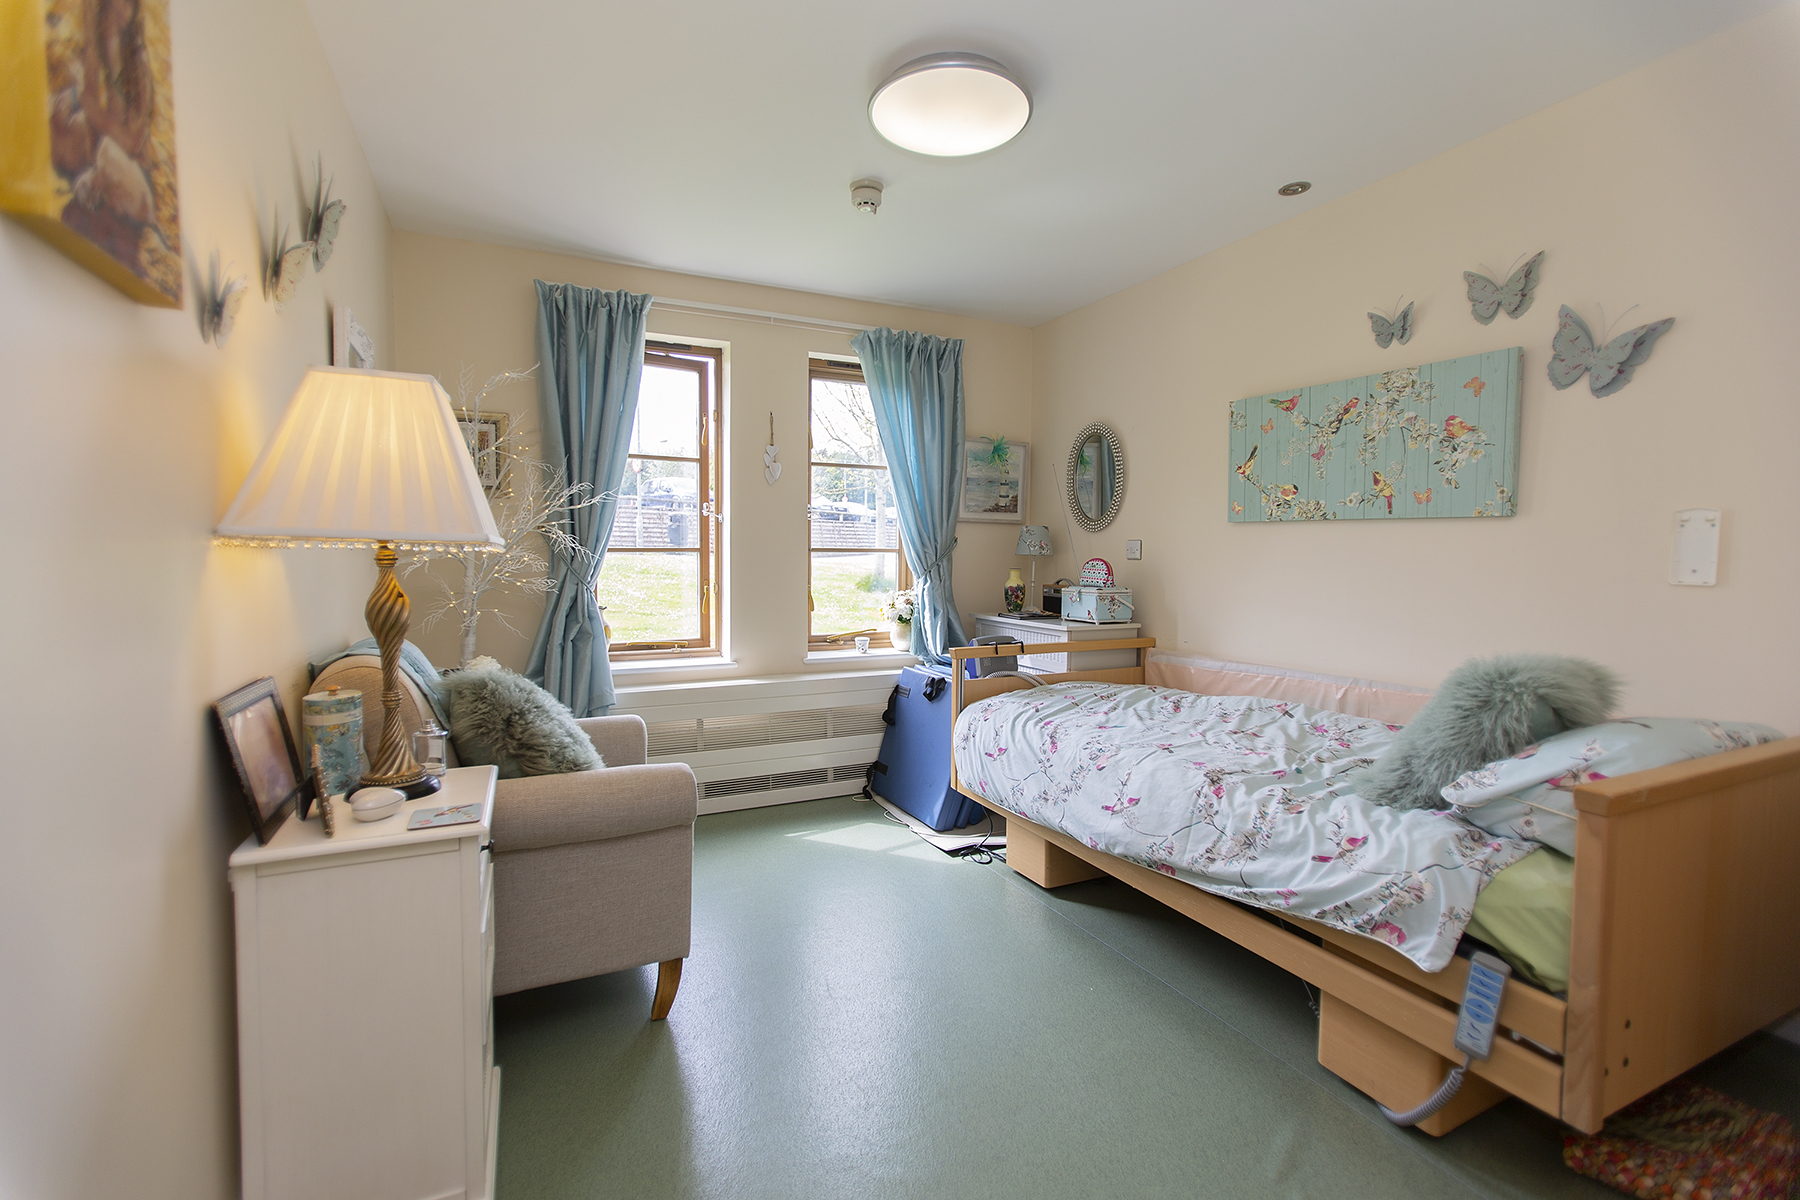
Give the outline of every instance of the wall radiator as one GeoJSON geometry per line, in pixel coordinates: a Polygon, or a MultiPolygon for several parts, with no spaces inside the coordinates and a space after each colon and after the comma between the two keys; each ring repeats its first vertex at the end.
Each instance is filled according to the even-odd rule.
{"type": "Polygon", "coordinates": [[[899,674],[897,670],[782,676],[617,689],[614,714],[639,714],[648,724],[650,762],[688,762],[700,783],[702,814],[859,793],[875,758],[885,729],[882,716],[899,674]]]}

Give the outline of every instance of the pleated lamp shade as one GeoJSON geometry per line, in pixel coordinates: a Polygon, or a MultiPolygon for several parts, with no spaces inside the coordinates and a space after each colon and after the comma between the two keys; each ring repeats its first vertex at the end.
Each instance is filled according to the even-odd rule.
{"type": "Polygon", "coordinates": [[[400,549],[433,549],[484,544],[498,550],[504,545],[446,393],[431,376],[341,368],[310,368],[245,482],[215,530],[215,539],[226,544],[277,547],[355,548],[388,542],[400,549]]]}

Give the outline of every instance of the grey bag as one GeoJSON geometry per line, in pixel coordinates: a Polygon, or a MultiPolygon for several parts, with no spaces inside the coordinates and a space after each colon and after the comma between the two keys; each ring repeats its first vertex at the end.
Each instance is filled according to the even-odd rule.
{"type": "MultiPolygon", "coordinates": [[[[976,677],[983,677],[1004,673],[1016,673],[1018,669],[1018,656],[1003,656],[1002,657],[980,658],[968,660],[975,664],[976,677]]],[[[974,638],[970,643],[971,646],[980,646],[1010,644],[1018,643],[1019,639],[1004,635],[991,635],[974,638]]]]}

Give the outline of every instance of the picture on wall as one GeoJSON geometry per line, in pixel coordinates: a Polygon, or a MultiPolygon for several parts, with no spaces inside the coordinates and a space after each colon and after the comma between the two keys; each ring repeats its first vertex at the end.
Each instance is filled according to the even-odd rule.
{"type": "Polygon", "coordinates": [[[964,442],[965,476],[958,519],[964,521],[1024,522],[1028,445],[1001,437],[968,439],[964,442]]]}
{"type": "Polygon", "coordinates": [[[1514,348],[1242,399],[1230,405],[1228,519],[1235,522],[1513,516],[1517,487],[1522,348],[1514,348]]]}
{"type": "Polygon", "coordinates": [[[337,305],[333,310],[332,345],[332,366],[372,370],[377,365],[373,340],[357,320],[349,306],[337,305]]]}
{"type": "Polygon", "coordinates": [[[43,0],[42,4],[5,5],[7,70],[0,73],[0,111],[10,115],[0,127],[0,208],[12,214],[71,257],[142,304],[178,308],[183,304],[183,276],[176,164],[168,0],[43,0]]]}
{"type": "Polygon", "coordinates": [[[490,491],[499,485],[503,450],[496,447],[506,437],[508,418],[503,412],[457,410],[456,419],[476,466],[477,473],[484,488],[490,491]]]}

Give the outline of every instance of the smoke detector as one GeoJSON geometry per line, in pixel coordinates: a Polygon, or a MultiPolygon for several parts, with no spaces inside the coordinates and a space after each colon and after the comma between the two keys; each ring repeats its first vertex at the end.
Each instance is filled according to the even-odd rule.
{"type": "Polygon", "coordinates": [[[853,205],[858,211],[872,216],[876,214],[881,203],[884,185],[876,179],[862,179],[851,183],[851,197],[853,205]]]}

